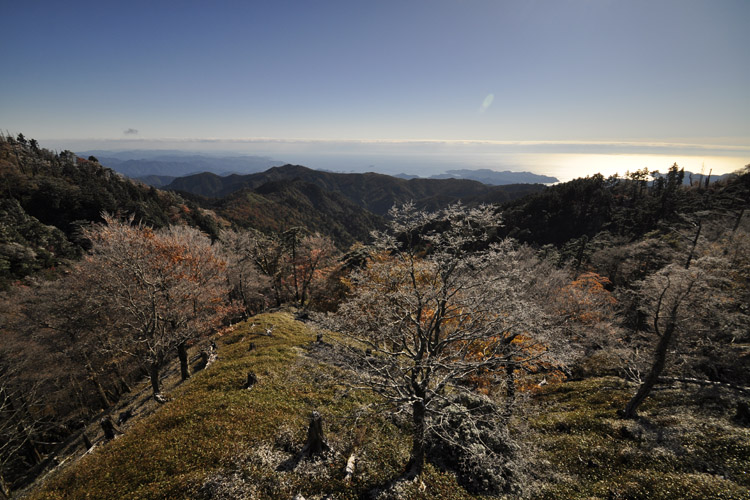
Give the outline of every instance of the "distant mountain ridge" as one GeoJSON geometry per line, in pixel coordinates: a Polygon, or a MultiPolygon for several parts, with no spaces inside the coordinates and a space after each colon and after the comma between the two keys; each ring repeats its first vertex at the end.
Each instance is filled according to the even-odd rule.
{"type": "Polygon", "coordinates": [[[147,175],[145,176],[135,177],[135,179],[153,187],[160,188],[172,182],[178,176],[154,175],[147,175]]]}
{"type": "Polygon", "coordinates": [[[264,172],[247,175],[231,175],[223,177],[210,173],[203,173],[177,178],[163,188],[213,198],[221,198],[243,189],[256,190],[267,183],[279,181],[303,181],[328,191],[340,194],[355,204],[377,215],[384,215],[395,204],[412,201],[429,209],[459,201],[470,203],[502,203],[543,189],[542,185],[491,186],[469,179],[433,179],[415,178],[407,180],[376,173],[337,173],[315,170],[299,165],[286,165],[269,169],[264,172]]]}
{"type": "Polygon", "coordinates": [[[168,176],[179,177],[204,172],[210,172],[223,175],[234,173],[246,174],[264,171],[273,166],[283,163],[267,157],[255,156],[212,156],[196,154],[181,154],[176,151],[151,152],[145,151],[129,151],[118,153],[103,151],[87,151],[77,153],[81,157],[95,156],[102,163],[118,172],[131,178],[138,178],[150,184],[154,181],[158,182],[160,177],[168,176]]]}
{"type": "Polygon", "coordinates": [[[434,179],[445,179],[452,178],[473,180],[490,185],[502,185],[526,183],[527,184],[537,184],[535,183],[547,184],[556,183],[560,181],[555,177],[536,174],[528,172],[497,171],[489,169],[458,169],[454,170],[449,170],[445,173],[431,176],[434,179]]]}

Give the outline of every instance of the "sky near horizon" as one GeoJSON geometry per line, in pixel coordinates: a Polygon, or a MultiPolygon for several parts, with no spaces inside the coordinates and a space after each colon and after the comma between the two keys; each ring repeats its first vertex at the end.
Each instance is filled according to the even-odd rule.
{"type": "Polygon", "coordinates": [[[633,157],[631,170],[643,166],[664,169],[679,157],[727,172],[750,162],[750,82],[750,1],[744,0],[536,0],[264,1],[29,1],[4,3],[0,38],[7,60],[0,77],[0,129],[38,139],[43,146],[70,149],[213,149],[309,159],[348,154],[371,167],[375,159],[391,158],[390,168],[398,170],[398,158],[439,158],[483,158],[457,166],[533,170],[575,153],[581,176],[591,174],[598,161],[602,171],[633,157]]]}

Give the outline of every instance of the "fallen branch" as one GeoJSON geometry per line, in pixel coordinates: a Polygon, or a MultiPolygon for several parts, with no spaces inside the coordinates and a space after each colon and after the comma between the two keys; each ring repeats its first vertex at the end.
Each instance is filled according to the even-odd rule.
{"type": "Polygon", "coordinates": [[[686,383],[700,385],[704,386],[719,387],[730,389],[746,394],[750,394],[750,387],[741,386],[736,384],[700,379],[685,377],[659,377],[657,380],[658,383],[666,384],[667,383],[686,383]]]}
{"type": "Polygon", "coordinates": [[[353,452],[349,457],[345,469],[345,474],[344,481],[348,482],[352,479],[356,466],[357,459],[355,454],[353,452]]]}

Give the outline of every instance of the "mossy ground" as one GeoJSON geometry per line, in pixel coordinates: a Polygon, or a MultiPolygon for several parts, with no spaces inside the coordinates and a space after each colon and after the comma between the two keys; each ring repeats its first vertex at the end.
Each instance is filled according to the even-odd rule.
{"type": "MultiPolygon", "coordinates": [[[[315,341],[316,331],[283,312],[257,316],[217,339],[219,360],[170,393],[170,401],[150,415],[132,424],[125,434],[59,471],[28,497],[32,499],[71,499],[290,498],[301,492],[308,500],[330,494],[339,499],[364,498],[369,491],[399,476],[408,460],[409,438],[404,431],[380,414],[357,418],[356,409],[372,401],[372,395],[349,390],[342,382],[347,373],[306,355],[305,347],[315,341]],[[326,435],[334,451],[322,461],[299,463],[292,471],[290,466],[305,440],[307,420],[312,409],[322,414],[326,435]],[[356,474],[350,483],[343,478],[347,458],[353,450],[359,459],[356,474]],[[259,382],[249,390],[242,389],[249,370],[256,374],[259,382]],[[273,326],[272,337],[262,334],[273,326]]],[[[622,421],[614,415],[635,389],[616,378],[601,378],[553,385],[531,397],[529,411],[512,423],[529,464],[527,494],[531,498],[681,499],[686,498],[750,498],[750,430],[732,424],[724,395],[703,401],[701,391],[678,389],[659,391],[644,406],[640,421],[622,421]]],[[[404,498],[474,499],[458,485],[453,475],[428,465],[423,479],[424,489],[413,483],[401,491],[404,498]]]]}
{"type": "Polygon", "coordinates": [[[642,407],[639,419],[633,421],[623,420],[616,416],[616,411],[622,408],[635,391],[635,386],[616,378],[599,378],[556,385],[535,396],[530,408],[538,408],[528,421],[528,439],[535,447],[535,457],[531,459],[538,464],[535,498],[609,499],[750,499],[750,429],[739,427],[731,422],[735,394],[690,387],[677,387],[655,391],[642,407]]]}

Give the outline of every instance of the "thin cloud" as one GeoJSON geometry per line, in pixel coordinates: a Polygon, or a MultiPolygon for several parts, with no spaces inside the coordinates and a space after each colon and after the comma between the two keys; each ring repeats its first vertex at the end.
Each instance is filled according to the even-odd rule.
{"type": "Polygon", "coordinates": [[[494,94],[490,93],[490,94],[486,96],[479,110],[480,113],[484,113],[492,104],[494,100],[494,94]]]}

